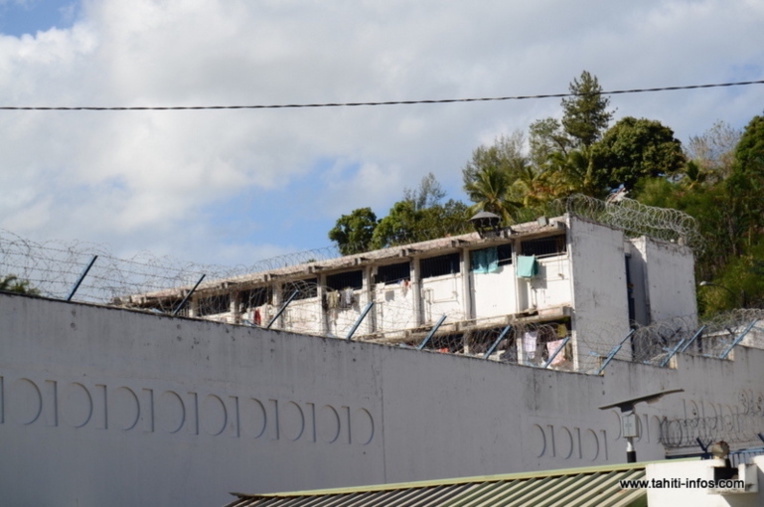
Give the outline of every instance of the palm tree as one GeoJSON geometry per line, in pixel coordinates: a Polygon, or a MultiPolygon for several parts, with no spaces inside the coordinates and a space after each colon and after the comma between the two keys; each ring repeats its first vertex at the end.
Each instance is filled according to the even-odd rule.
{"type": "Polygon", "coordinates": [[[595,197],[602,197],[606,188],[597,181],[597,174],[595,162],[591,149],[584,147],[567,153],[554,153],[550,159],[549,179],[557,198],[577,193],[595,197]]]}
{"type": "Polygon", "coordinates": [[[484,166],[477,171],[473,179],[465,184],[465,190],[471,200],[475,203],[470,211],[488,211],[499,215],[505,224],[513,223],[515,215],[521,204],[509,199],[509,193],[512,183],[507,172],[494,166],[484,166]]]}

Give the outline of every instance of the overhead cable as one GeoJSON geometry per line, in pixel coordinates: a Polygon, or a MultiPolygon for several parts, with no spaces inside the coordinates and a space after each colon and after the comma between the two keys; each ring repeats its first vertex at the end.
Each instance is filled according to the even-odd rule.
{"type": "MultiPolygon", "coordinates": [[[[371,106],[380,106],[457,103],[501,101],[542,99],[553,98],[565,98],[580,95],[575,93],[557,93],[553,94],[543,94],[489,97],[415,100],[350,102],[308,103],[282,104],[182,106],[0,106],[0,110],[21,111],[173,111],[196,110],[273,109],[324,108],[371,106]]],[[[677,86],[616,90],[599,92],[603,95],[612,95],[645,93],[712,88],[742,86],[757,84],[764,84],[764,80],[677,86]]]]}

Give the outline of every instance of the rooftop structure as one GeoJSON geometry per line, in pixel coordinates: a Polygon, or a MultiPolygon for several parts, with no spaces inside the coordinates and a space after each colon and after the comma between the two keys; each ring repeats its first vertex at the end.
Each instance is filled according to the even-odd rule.
{"type": "MultiPolygon", "coordinates": [[[[493,359],[581,371],[595,371],[599,366],[597,355],[604,355],[635,326],[680,317],[686,330],[694,329],[697,323],[692,250],[687,246],[647,236],[630,237],[621,229],[571,214],[551,218],[543,217],[534,222],[443,238],[201,283],[193,292],[191,286],[121,298],[118,303],[129,307],[176,310],[187,297],[190,302],[180,311],[187,316],[316,335],[430,348],[452,353],[489,356],[493,359]]],[[[630,352],[648,359],[663,352],[649,344],[637,344],[630,352]]],[[[627,346],[619,357],[628,356],[627,346]]]]}

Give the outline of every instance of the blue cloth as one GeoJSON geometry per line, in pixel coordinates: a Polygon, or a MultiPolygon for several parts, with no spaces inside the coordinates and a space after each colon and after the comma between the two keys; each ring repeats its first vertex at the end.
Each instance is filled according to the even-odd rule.
{"type": "Polygon", "coordinates": [[[475,273],[492,273],[499,270],[498,257],[498,251],[496,247],[492,247],[474,251],[472,253],[472,271],[475,273]]]}
{"type": "Polygon", "coordinates": [[[523,256],[521,255],[517,257],[517,276],[521,278],[532,278],[538,275],[538,263],[535,255],[531,256],[523,256]]]}

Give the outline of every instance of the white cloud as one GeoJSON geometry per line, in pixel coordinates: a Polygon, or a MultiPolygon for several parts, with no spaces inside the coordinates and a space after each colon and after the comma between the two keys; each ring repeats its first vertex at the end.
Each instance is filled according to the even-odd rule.
{"type": "MultiPolygon", "coordinates": [[[[489,1],[480,3],[421,1],[318,2],[219,0],[135,1],[86,0],[73,27],[18,37],[0,36],[0,84],[6,105],[124,106],[226,105],[426,99],[566,92],[568,82],[585,68],[596,74],[606,89],[762,79],[764,5],[755,1],[688,0],[632,2],[489,1]]],[[[535,119],[559,114],[559,101],[547,99],[446,105],[389,106],[373,108],[147,112],[7,112],[0,114],[0,185],[14,191],[0,202],[0,227],[37,238],[61,237],[112,243],[118,252],[150,249],[209,262],[222,257],[236,264],[238,255],[249,262],[260,244],[278,248],[322,246],[301,241],[326,240],[325,233],[339,215],[366,204],[383,213],[425,174],[432,171],[458,198],[462,168],[474,147],[501,134],[524,129],[535,119]],[[231,209],[237,205],[255,213],[248,221],[231,209]]],[[[656,118],[673,128],[681,139],[700,133],[719,118],[740,127],[761,110],[761,86],[745,88],[612,96],[618,114],[656,118]]]]}

